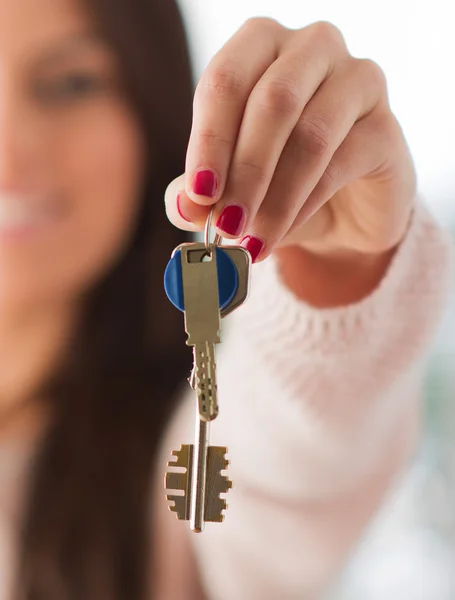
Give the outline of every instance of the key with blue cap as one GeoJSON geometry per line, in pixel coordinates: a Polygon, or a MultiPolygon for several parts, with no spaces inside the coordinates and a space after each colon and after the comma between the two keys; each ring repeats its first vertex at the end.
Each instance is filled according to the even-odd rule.
{"type": "Polygon", "coordinates": [[[209,446],[209,424],[218,414],[215,351],[215,344],[220,343],[221,317],[227,315],[244,302],[248,294],[251,260],[249,253],[241,247],[233,246],[220,247],[215,244],[204,243],[183,243],[175,249],[165,273],[165,289],[171,302],[185,314],[185,329],[188,335],[187,345],[193,346],[194,362],[192,381],[197,397],[195,443],[182,445],[179,451],[173,451],[174,460],[168,461],[168,467],[183,467],[185,472],[167,471],[165,478],[166,491],[178,490],[180,494],[168,494],[167,499],[174,502],[169,509],[177,514],[178,519],[189,520],[191,529],[196,532],[202,532],[205,521],[220,522],[224,520],[223,510],[227,508],[226,501],[219,496],[232,488],[232,482],[220,472],[225,470],[229,462],[225,457],[228,448],[219,446],[209,446]]]}
{"type": "Polygon", "coordinates": [[[215,344],[220,343],[221,317],[227,315],[244,302],[248,294],[251,258],[248,252],[241,247],[232,246],[226,247],[212,246],[212,251],[208,253],[205,243],[183,243],[175,249],[166,270],[164,279],[166,292],[172,303],[184,313],[185,329],[188,335],[187,345],[194,347],[194,366],[190,383],[197,394],[201,419],[209,421],[215,418],[218,413],[215,356],[215,344]]]}

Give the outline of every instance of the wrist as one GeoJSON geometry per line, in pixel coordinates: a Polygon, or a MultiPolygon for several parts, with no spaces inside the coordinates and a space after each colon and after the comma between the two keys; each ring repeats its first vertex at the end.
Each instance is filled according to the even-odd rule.
{"type": "Polygon", "coordinates": [[[383,278],[396,251],[397,246],[381,253],[366,253],[348,250],[341,251],[314,252],[297,245],[293,245],[276,249],[274,253],[277,259],[280,276],[283,283],[298,297],[309,304],[318,308],[328,308],[348,305],[359,301],[373,292],[383,278]]]}

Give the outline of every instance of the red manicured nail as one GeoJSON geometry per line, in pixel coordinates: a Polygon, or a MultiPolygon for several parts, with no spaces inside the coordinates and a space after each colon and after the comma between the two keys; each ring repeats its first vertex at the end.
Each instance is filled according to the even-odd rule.
{"type": "Polygon", "coordinates": [[[253,264],[257,258],[265,245],[264,241],[257,237],[248,235],[241,240],[240,245],[246,249],[251,255],[253,264]]]}
{"type": "Polygon", "coordinates": [[[210,170],[201,170],[196,173],[193,183],[193,192],[196,194],[206,196],[211,198],[215,198],[217,187],[217,180],[215,174],[210,170]]]}
{"type": "Polygon", "coordinates": [[[220,229],[229,235],[238,236],[240,235],[244,225],[245,219],[245,211],[241,206],[235,205],[228,205],[223,210],[216,223],[216,227],[220,229]]]}
{"type": "Polygon", "coordinates": [[[180,216],[186,221],[190,223],[192,222],[182,213],[180,201],[181,197],[181,193],[178,193],[177,196],[176,200],[177,210],[180,216]]]}

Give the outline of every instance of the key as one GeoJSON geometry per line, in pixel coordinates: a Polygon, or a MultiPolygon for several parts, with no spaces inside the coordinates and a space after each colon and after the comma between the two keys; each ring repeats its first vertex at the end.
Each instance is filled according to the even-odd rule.
{"type": "Polygon", "coordinates": [[[188,498],[188,505],[190,524],[193,531],[202,531],[205,519],[219,519],[224,505],[219,498],[222,488],[215,492],[211,501],[206,502],[206,488],[207,474],[216,481],[220,478],[214,470],[220,461],[214,462],[210,458],[216,450],[208,452],[209,422],[218,415],[214,343],[220,343],[220,309],[224,309],[233,301],[238,302],[238,274],[234,263],[227,254],[213,246],[209,262],[204,260],[207,256],[206,244],[185,244],[178,247],[177,253],[173,253],[170,266],[165,275],[166,291],[177,290],[177,294],[170,294],[170,299],[177,306],[185,311],[185,327],[188,334],[188,345],[193,344],[195,357],[194,382],[199,402],[199,414],[196,420],[196,440],[190,454],[191,460],[191,469],[188,463],[188,476],[186,480],[186,494],[188,498]],[[214,513],[206,515],[212,506],[214,513]]]}
{"type": "Polygon", "coordinates": [[[232,486],[230,479],[221,472],[227,468],[230,461],[226,458],[227,448],[222,446],[209,446],[208,442],[210,422],[202,421],[197,412],[196,417],[196,438],[194,444],[181,445],[180,449],[172,452],[173,458],[166,465],[171,468],[179,467],[181,472],[168,471],[165,476],[165,488],[167,492],[166,500],[174,502],[168,507],[171,511],[176,513],[179,520],[189,520],[191,529],[195,532],[203,532],[205,522],[222,522],[224,518],[223,510],[228,507],[225,498],[220,498],[220,494],[227,493],[232,486]]]}
{"type": "MultiPolygon", "coordinates": [[[[165,288],[170,300],[185,314],[185,329],[188,335],[187,345],[193,346],[194,364],[191,383],[197,394],[200,418],[207,421],[214,419],[218,413],[215,350],[215,344],[220,343],[221,311],[228,307],[238,296],[239,276],[235,262],[231,259],[229,254],[219,247],[212,246],[213,250],[208,258],[205,243],[186,243],[177,247],[172,256],[165,273],[165,288]]],[[[242,247],[238,251],[248,254],[242,247]]]]}
{"type": "MultiPolygon", "coordinates": [[[[228,246],[222,248],[225,253],[231,258],[236,268],[238,276],[238,283],[236,291],[232,299],[224,308],[220,309],[221,317],[225,317],[244,302],[247,298],[249,294],[251,258],[248,252],[242,247],[228,246]]],[[[196,390],[196,379],[195,381],[196,370],[194,366],[188,381],[193,390],[196,390]]],[[[195,250],[196,255],[201,261],[207,249],[204,248],[198,252],[195,250]]]]}
{"type": "Polygon", "coordinates": [[[194,445],[182,445],[179,451],[172,451],[176,459],[168,462],[168,467],[184,467],[184,473],[167,472],[165,478],[165,490],[177,490],[178,494],[169,493],[166,498],[174,503],[168,508],[177,513],[178,519],[189,520],[191,529],[196,532],[202,532],[205,521],[220,522],[224,520],[223,510],[227,508],[226,500],[220,498],[220,494],[228,491],[232,486],[232,482],[220,472],[230,463],[225,457],[228,448],[208,445],[210,423],[218,414],[215,366],[214,344],[220,342],[220,317],[229,314],[247,299],[249,287],[251,259],[249,253],[241,247],[213,247],[212,259],[217,256],[210,269],[206,266],[199,266],[200,273],[196,274],[192,264],[206,265],[207,244],[185,244],[179,246],[174,250],[165,275],[165,287],[171,302],[181,310],[185,310],[185,326],[189,337],[187,343],[194,342],[195,352],[203,345],[200,363],[195,355],[195,365],[190,382],[198,394],[199,404],[196,416],[196,433],[194,445]],[[211,394],[209,403],[217,409],[210,412],[208,419],[201,415],[201,395],[211,394]],[[215,296],[217,296],[218,320],[212,311],[215,296]],[[208,372],[211,376],[211,383],[203,382],[208,372]],[[206,286],[211,282],[212,289],[205,295],[206,286]],[[196,311],[188,303],[199,302],[196,311]],[[192,338],[193,327],[205,334],[195,333],[192,338]],[[218,339],[209,342],[200,338],[209,335],[209,340],[218,339]],[[201,327],[200,322],[207,317],[208,322],[201,327]],[[216,326],[216,335],[209,328],[216,326]],[[213,292],[213,288],[217,288],[218,294],[213,292]],[[207,297],[209,306],[206,313],[207,297]],[[190,316],[186,315],[188,307],[190,316]]]}

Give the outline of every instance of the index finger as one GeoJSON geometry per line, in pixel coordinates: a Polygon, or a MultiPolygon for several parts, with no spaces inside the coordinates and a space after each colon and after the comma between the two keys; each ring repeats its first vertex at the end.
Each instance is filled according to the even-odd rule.
{"type": "Polygon", "coordinates": [[[224,190],[230,163],[234,150],[247,100],[257,82],[274,61],[278,51],[280,26],[275,20],[267,18],[249,19],[212,59],[200,80],[195,91],[193,110],[193,122],[187,152],[185,169],[186,177],[186,194],[196,203],[210,205],[220,199],[224,190]],[[271,35],[264,35],[265,28],[269,28],[271,35]]]}

